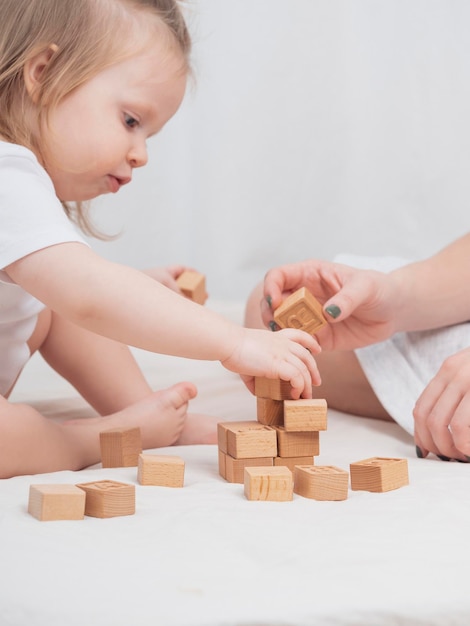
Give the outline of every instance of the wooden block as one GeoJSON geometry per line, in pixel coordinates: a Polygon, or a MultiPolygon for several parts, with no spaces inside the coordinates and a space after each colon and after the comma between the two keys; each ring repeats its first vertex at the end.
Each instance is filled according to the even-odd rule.
{"type": "Polygon", "coordinates": [[[263,398],[268,398],[274,400],[283,400],[291,398],[291,387],[290,382],[278,379],[271,379],[263,377],[255,377],[255,396],[263,398]]]}
{"type": "Polygon", "coordinates": [[[273,318],[280,328],[294,328],[303,330],[312,335],[326,325],[327,321],[323,314],[322,306],[314,296],[304,286],[286,298],[283,302],[274,312],[273,318]]]}
{"type": "Polygon", "coordinates": [[[280,501],[289,501],[293,499],[293,482],[292,473],[287,467],[281,466],[271,467],[246,467],[244,471],[244,492],[247,500],[280,501]]]}
{"type": "Polygon", "coordinates": [[[333,466],[321,466],[301,465],[295,467],[294,474],[294,492],[304,497],[319,500],[337,501],[347,499],[348,493],[349,476],[347,471],[333,466]]]}
{"type": "Polygon", "coordinates": [[[32,484],[29,490],[28,513],[41,521],[66,520],[83,520],[85,511],[85,495],[83,491],[79,489],[74,485],[62,484],[32,484]]]}
{"type": "Polygon", "coordinates": [[[182,273],[176,280],[177,283],[183,295],[197,303],[203,305],[207,299],[205,276],[197,272],[188,270],[182,273]]]}
{"type": "Polygon", "coordinates": [[[268,398],[256,397],[257,405],[257,419],[261,424],[268,425],[283,425],[284,421],[284,402],[281,400],[275,400],[268,398]]]}
{"type": "Polygon", "coordinates": [[[278,457],[280,456],[274,458],[274,466],[283,466],[288,467],[294,474],[295,467],[298,465],[306,466],[307,465],[314,465],[314,456],[289,457],[278,457]]]}
{"type": "Polygon", "coordinates": [[[102,468],[119,467],[130,467],[137,466],[139,456],[142,452],[142,442],[140,428],[116,428],[110,429],[100,432],[100,444],[102,464],[102,468]]]}
{"type": "Polygon", "coordinates": [[[367,459],[350,464],[351,486],[351,490],[364,490],[372,492],[384,492],[396,489],[409,484],[408,469],[407,459],[393,458],[372,457],[367,459]]]}
{"type": "Polygon", "coordinates": [[[322,431],[327,429],[327,402],[323,399],[300,399],[296,400],[284,400],[284,424],[285,430],[289,432],[302,431],[322,431]]]}
{"type": "Polygon", "coordinates": [[[219,448],[218,451],[218,464],[219,474],[222,478],[226,479],[226,456],[228,455],[219,448]]]}
{"type": "Polygon", "coordinates": [[[76,485],[85,492],[86,496],[85,511],[85,515],[100,518],[109,518],[119,516],[133,515],[135,512],[135,485],[124,483],[111,480],[94,481],[76,485]]]}
{"type": "Polygon", "coordinates": [[[244,471],[245,467],[273,467],[273,457],[248,458],[244,459],[236,459],[226,454],[225,465],[226,463],[226,480],[231,483],[244,483],[244,471]]]}
{"type": "Polygon", "coordinates": [[[260,428],[260,424],[254,420],[244,420],[246,421],[222,422],[217,424],[218,440],[218,447],[222,452],[227,453],[227,434],[228,430],[236,430],[241,427],[245,427],[260,428]]]}
{"type": "Polygon", "coordinates": [[[147,485],[171,487],[175,488],[184,486],[184,477],[185,465],[184,461],[181,457],[170,455],[162,455],[140,454],[138,464],[138,482],[142,485],[147,485]]]}
{"type": "Polygon", "coordinates": [[[283,426],[276,426],[278,450],[278,456],[283,457],[312,456],[319,456],[319,431],[293,432],[287,432],[283,426]]]}
{"type": "Polygon", "coordinates": [[[249,427],[239,427],[233,430],[227,430],[227,453],[234,458],[238,459],[264,457],[273,457],[277,456],[277,437],[276,432],[273,428],[254,422],[259,428],[249,427]]]}

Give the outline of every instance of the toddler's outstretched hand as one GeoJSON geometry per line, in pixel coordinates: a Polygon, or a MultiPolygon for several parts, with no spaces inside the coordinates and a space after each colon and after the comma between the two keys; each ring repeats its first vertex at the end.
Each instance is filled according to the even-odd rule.
{"type": "Polygon", "coordinates": [[[221,362],[224,367],[231,371],[238,372],[250,391],[254,393],[254,377],[263,377],[289,381],[292,387],[292,399],[312,398],[312,384],[318,386],[321,382],[320,375],[313,354],[319,353],[321,349],[316,340],[310,335],[301,330],[287,329],[274,333],[265,330],[243,329],[243,334],[235,349],[230,356],[221,362]]]}

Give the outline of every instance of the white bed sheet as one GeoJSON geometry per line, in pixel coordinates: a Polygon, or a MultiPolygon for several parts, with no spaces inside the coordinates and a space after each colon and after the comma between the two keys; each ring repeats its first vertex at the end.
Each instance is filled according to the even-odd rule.
{"type": "MultiPolygon", "coordinates": [[[[285,626],[342,625],[354,626],[410,625],[468,626],[470,622],[470,504],[470,468],[465,464],[417,459],[412,439],[396,425],[329,411],[327,431],[320,434],[320,454],[315,463],[349,468],[349,463],[376,455],[408,458],[410,485],[384,494],[350,491],[346,502],[318,502],[295,495],[291,503],[246,501],[242,485],[226,483],[218,474],[217,446],[184,446],[154,451],[180,455],[186,462],[184,488],[142,487],[136,481],[136,468],[103,469],[99,464],[79,472],[62,472],[0,480],[0,626],[285,626]],[[136,515],[106,519],[86,517],[83,521],[40,522],[27,513],[28,490],[31,483],[77,483],[110,478],[136,484],[136,515]]],[[[193,412],[210,412],[224,420],[256,419],[255,401],[237,377],[214,363],[194,362],[135,351],[146,373],[157,387],[184,379],[194,380],[200,391],[192,406],[193,412]]],[[[57,378],[38,357],[27,366],[13,398],[33,402],[52,417],[60,414],[87,414],[87,409],[75,399],[69,386],[57,378]]],[[[234,319],[241,319],[241,306],[236,303],[208,303],[234,319]]]]}

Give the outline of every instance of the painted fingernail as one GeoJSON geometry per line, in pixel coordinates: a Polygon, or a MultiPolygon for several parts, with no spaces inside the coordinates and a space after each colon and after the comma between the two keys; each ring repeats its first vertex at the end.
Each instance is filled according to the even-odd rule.
{"type": "Polygon", "coordinates": [[[341,313],[341,309],[336,305],[330,305],[324,309],[333,319],[336,319],[341,313]]]}
{"type": "Polygon", "coordinates": [[[272,309],[272,299],[270,295],[267,295],[266,297],[266,301],[270,309],[271,307],[272,309]]]}
{"type": "Polygon", "coordinates": [[[449,457],[442,455],[438,455],[440,454],[436,455],[439,459],[443,461],[448,462],[451,460],[449,457]]]}
{"type": "Polygon", "coordinates": [[[418,458],[423,458],[423,453],[420,447],[416,446],[416,454],[418,458]]]}
{"type": "Polygon", "coordinates": [[[275,332],[279,328],[275,321],[271,321],[269,322],[269,326],[271,330],[271,331],[275,332]]]}

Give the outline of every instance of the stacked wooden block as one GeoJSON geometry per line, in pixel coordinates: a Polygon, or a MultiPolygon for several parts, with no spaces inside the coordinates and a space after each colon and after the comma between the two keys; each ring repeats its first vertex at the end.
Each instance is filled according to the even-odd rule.
{"type": "Polygon", "coordinates": [[[234,483],[247,483],[246,492],[249,499],[292,499],[293,480],[292,475],[296,466],[314,465],[314,457],[319,454],[319,432],[327,428],[327,406],[325,400],[290,400],[290,385],[284,381],[257,377],[255,381],[255,393],[257,400],[257,420],[237,422],[223,422],[218,425],[219,472],[226,481],[234,483]],[[283,491],[279,489],[279,480],[286,481],[283,491]],[[287,479],[290,475],[290,485],[287,479]]]}
{"type": "MultiPolygon", "coordinates": [[[[130,515],[135,514],[135,485],[106,479],[76,485],[60,484],[31,485],[29,493],[28,512],[41,521],[64,520],[79,520],[87,516],[102,518],[130,515]]],[[[170,487],[183,487],[185,463],[181,457],[167,455],[143,454],[140,428],[115,428],[100,432],[100,445],[103,468],[137,467],[137,482],[141,485],[148,485],[170,487]]]]}

